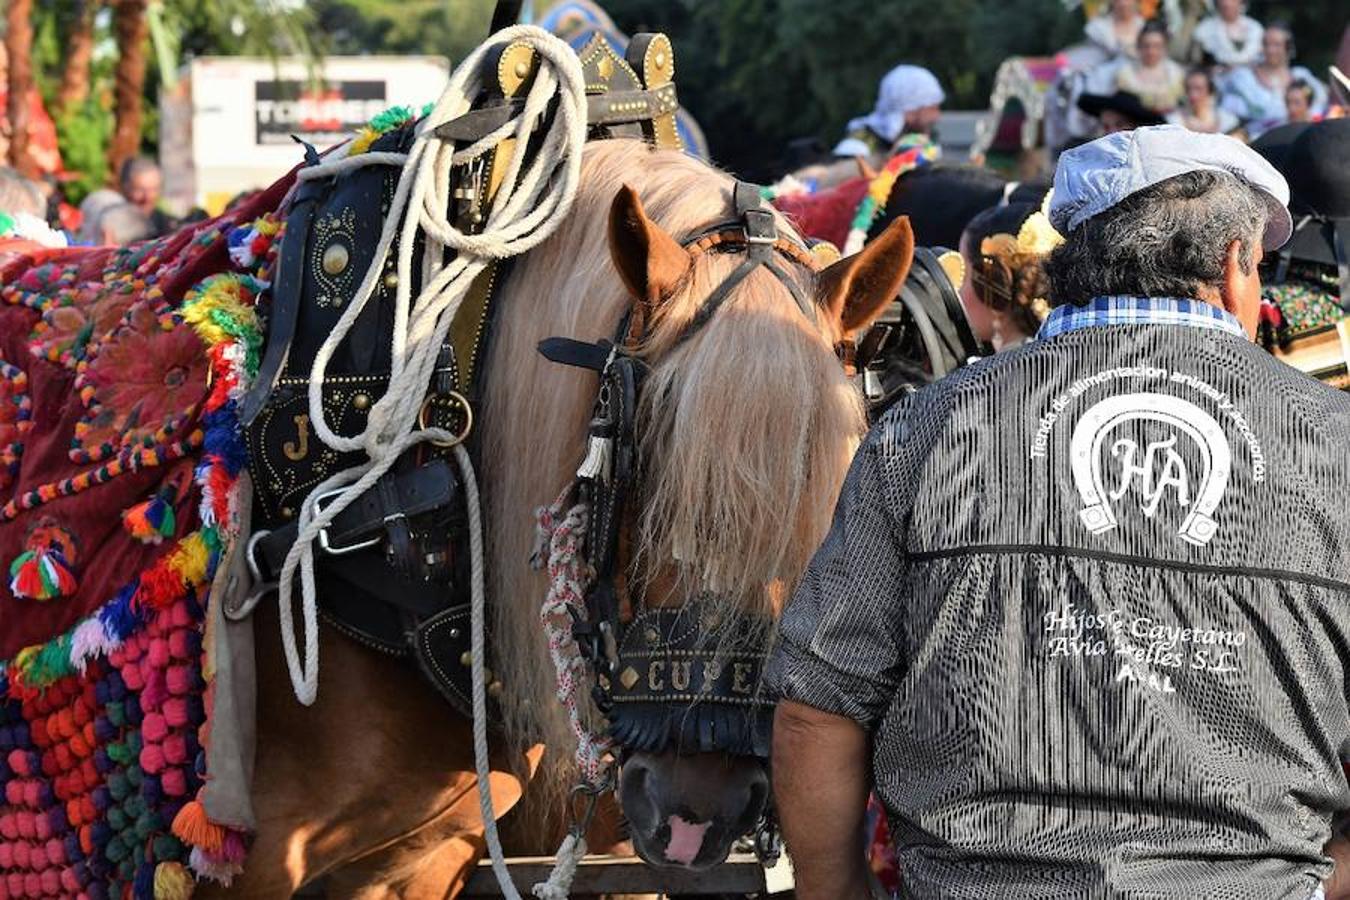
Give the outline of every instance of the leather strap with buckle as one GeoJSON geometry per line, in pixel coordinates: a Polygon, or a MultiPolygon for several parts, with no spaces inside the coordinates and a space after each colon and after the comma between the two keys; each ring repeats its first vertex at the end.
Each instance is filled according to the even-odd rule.
{"type": "MultiPolygon", "coordinates": [[[[457,494],[457,483],[448,461],[437,459],[404,473],[384,476],[377,485],[335,516],[333,522],[319,532],[317,541],[321,552],[329,556],[339,557],[374,548],[382,543],[386,545],[385,557],[406,580],[413,581],[423,561],[416,558],[416,543],[413,539],[410,519],[449,507],[457,494]]],[[[255,533],[248,547],[248,563],[256,578],[264,582],[274,580],[298,534],[298,522],[294,522],[273,531],[255,533]]],[[[336,495],[337,491],[315,497],[313,502],[319,511],[336,495]]]]}

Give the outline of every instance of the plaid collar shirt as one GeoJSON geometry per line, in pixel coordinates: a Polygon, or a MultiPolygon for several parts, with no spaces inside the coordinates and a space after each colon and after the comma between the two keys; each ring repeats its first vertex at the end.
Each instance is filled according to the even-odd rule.
{"type": "Polygon", "coordinates": [[[1069,332],[1091,327],[1136,324],[1181,325],[1220,330],[1242,337],[1246,336],[1245,330],[1235,316],[1216,306],[1197,299],[1129,296],[1099,296],[1083,306],[1063,305],[1052,310],[1037,333],[1038,339],[1049,339],[1069,332]]]}

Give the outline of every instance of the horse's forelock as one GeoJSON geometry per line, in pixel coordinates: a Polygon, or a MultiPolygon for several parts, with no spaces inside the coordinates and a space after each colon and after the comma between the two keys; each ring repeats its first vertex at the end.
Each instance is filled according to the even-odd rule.
{"type": "MultiPolygon", "coordinates": [[[[663,305],[646,345],[652,367],[639,416],[646,479],[637,545],[639,559],[650,568],[669,568],[686,596],[708,590],[739,611],[773,616],[784,588],[794,584],[826,529],[840,483],[864,425],[860,401],[830,351],[830,335],[811,328],[782,284],[761,268],[739,285],[715,317],[683,346],[671,351],[674,336],[716,286],[745,258],[738,254],[702,253],[686,285],[663,305]]],[[[591,340],[611,336],[629,301],[607,252],[606,223],[613,197],[625,183],[636,189],[649,216],[678,240],[730,216],[730,178],[680,153],[652,150],[637,141],[614,140],[591,145],[586,151],[582,184],[571,215],[550,240],[517,263],[500,296],[500,315],[489,353],[482,439],[488,514],[497,669],[507,688],[507,726],[518,734],[531,734],[559,748],[573,743],[554,696],[555,678],[537,615],[547,587],[543,576],[526,569],[534,534],[533,510],[549,503],[569,481],[584,452],[586,428],[597,385],[593,374],[548,364],[534,350],[538,341],[553,334],[591,340]]]]}

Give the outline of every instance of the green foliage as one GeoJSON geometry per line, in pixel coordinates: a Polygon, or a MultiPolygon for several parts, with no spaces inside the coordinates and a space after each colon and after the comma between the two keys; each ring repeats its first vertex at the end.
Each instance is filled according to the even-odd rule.
{"type": "Polygon", "coordinates": [[[76,176],[64,186],[67,198],[74,204],[78,204],[88,193],[104,185],[107,165],[106,154],[114,125],[112,112],[94,96],[81,107],[70,111],[56,118],[58,139],[66,168],[76,176]]]}
{"type": "Polygon", "coordinates": [[[447,56],[456,64],[486,38],[495,4],[492,0],[313,0],[308,4],[318,33],[323,35],[323,51],[332,54],[430,54],[447,56]]]}

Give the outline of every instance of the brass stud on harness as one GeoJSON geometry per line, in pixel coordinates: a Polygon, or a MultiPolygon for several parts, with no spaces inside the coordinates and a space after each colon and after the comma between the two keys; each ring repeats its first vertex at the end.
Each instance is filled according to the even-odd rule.
{"type": "Polygon", "coordinates": [[[459,660],[461,665],[467,667],[473,664],[473,655],[471,651],[464,651],[461,655],[459,660]]]}
{"type": "Polygon", "coordinates": [[[371,404],[371,399],[369,395],[365,393],[358,393],[354,395],[352,402],[353,407],[358,410],[365,410],[369,408],[371,404]]]}
{"type": "Polygon", "coordinates": [[[322,257],[322,267],[327,274],[335,276],[346,270],[350,261],[350,253],[347,247],[341,243],[334,243],[325,250],[322,257]]]}
{"type": "Polygon", "coordinates": [[[384,276],[383,283],[386,289],[393,290],[397,288],[399,281],[398,275],[394,272],[390,272],[384,276]]]}

